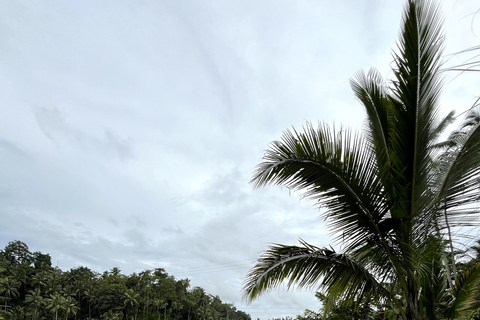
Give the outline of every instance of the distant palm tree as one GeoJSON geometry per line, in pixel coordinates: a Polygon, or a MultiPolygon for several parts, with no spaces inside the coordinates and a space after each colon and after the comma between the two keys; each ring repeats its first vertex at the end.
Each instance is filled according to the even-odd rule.
{"type": "Polygon", "coordinates": [[[6,277],[6,278],[0,280],[1,289],[0,294],[3,296],[4,300],[4,310],[6,311],[8,307],[7,302],[7,300],[9,300],[13,298],[17,298],[19,295],[19,290],[21,285],[20,281],[19,281],[14,278],[10,277],[6,277]]]}
{"type": "Polygon", "coordinates": [[[365,135],[355,134],[345,129],[335,130],[322,123],[316,129],[308,123],[303,131],[288,131],[268,149],[252,180],[255,187],[277,184],[299,192],[302,197],[309,197],[328,209],[323,215],[343,249],[341,253],[327,248],[319,248],[301,240],[301,246],[273,245],[261,257],[248,275],[244,287],[244,297],[250,301],[272,288],[286,281],[287,286],[317,287],[325,294],[327,307],[339,298],[359,302],[368,297],[391,306],[403,320],[450,319],[468,316],[469,312],[480,305],[479,293],[480,263],[461,274],[457,274],[453,257],[453,244],[457,228],[474,223],[472,217],[478,217],[479,207],[471,205],[479,201],[480,161],[480,124],[478,114],[471,110],[462,126],[441,144],[441,134],[454,118],[452,113],[443,119],[439,118],[438,98],[442,87],[441,76],[441,52],[443,47],[442,22],[436,5],[430,0],[408,0],[403,19],[398,51],[394,53],[393,79],[388,86],[375,69],[366,74],[359,72],[351,83],[354,93],[366,110],[365,135]]]}
{"type": "Polygon", "coordinates": [[[121,312],[114,312],[111,310],[108,311],[103,314],[102,313],[101,319],[104,320],[121,320],[123,317],[123,313],[121,312]]]}
{"type": "Polygon", "coordinates": [[[43,296],[42,298],[41,292],[39,287],[38,287],[34,290],[32,290],[26,295],[25,300],[26,303],[33,308],[32,319],[32,320],[36,320],[38,316],[38,312],[45,302],[43,296]]]}
{"type": "Polygon", "coordinates": [[[135,317],[136,320],[136,314],[137,316],[139,302],[137,301],[140,299],[140,295],[137,293],[132,289],[128,289],[124,294],[124,299],[125,297],[124,304],[124,305],[127,309],[127,320],[128,320],[128,310],[131,309],[136,308],[135,317]]]}
{"type": "Polygon", "coordinates": [[[109,274],[110,276],[117,277],[121,275],[121,271],[118,267],[114,267],[110,270],[109,274]]]}
{"type": "Polygon", "coordinates": [[[88,300],[88,306],[89,318],[91,318],[91,311],[92,301],[94,300],[95,296],[95,291],[94,280],[88,280],[86,284],[83,292],[84,298],[88,300]]]}
{"type": "Polygon", "coordinates": [[[63,311],[65,307],[65,298],[57,292],[54,293],[49,296],[51,297],[47,299],[47,303],[46,308],[51,311],[54,315],[54,320],[58,320],[58,315],[59,311],[63,311]]]}
{"type": "Polygon", "coordinates": [[[11,320],[25,320],[26,318],[26,314],[25,309],[21,306],[14,306],[10,311],[9,309],[9,314],[8,319],[11,320]]]}
{"type": "Polygon", "coordinates": [[[76,315],[76,314],[79,309],[78,304],[76,300],[70,296],[67,296],[64,301],[63,308],[65,315],[65,320],[67,320],[69,315],[71,314],[76,315]]]}
{"type": "Polygon", "coordinates": [[[158,320],[162,319],[161,318],[161,314],[160,310],[165,309],[166,309],[167,305],[167,302],[161,299],[155,298],[152,301],[152,305],[154,306],[156,311],[158,314],[158,320]]]}
{"type": "Polygon", "coordinates": [[[31,281],[34,287],[42,289],[46,287],[47,283],[48,276],[48,272],[46,271],[41,271],[32,276],[31,281]]]}
{"type": "Polygon", "coordinates": [[[46,282],[47,280],[46,286],[47,288],[46,293],[48,293],[53,294],[62,290],[62,286],[63,274],[61,270],[57,267],[48,272],[46,282]]]}

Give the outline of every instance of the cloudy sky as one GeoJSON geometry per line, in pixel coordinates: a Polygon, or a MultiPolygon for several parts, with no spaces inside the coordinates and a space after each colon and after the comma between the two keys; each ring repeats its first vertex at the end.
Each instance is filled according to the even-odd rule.
{"type": "MultiPolygon", "coordinates": [[[[32,250],[51,254],[54,264],[65,270],[80,265],[101,272],[116,266],[125,274],[161,267],[178,279],[189,278],[193,286],[199,286],[257,318],[300,314],[306,308],[316,310],[319,306],[311,291],[274,290],[248,306],[241,302],[241,288],[246,274],[260,253],[271,243],[296,244],[299,237],[319,246],[329,245],[329,234],[312,202],[302,201],[285,189],[273,186],[254,191],[249,182],[252,172],[270,142],[280,138],[283,131],[293,126],[300,127],[307,121],[323,120],[360,128],[365,114],[353,97],[348,82],[355,72],[375,66],[388,78],[392,50],[396,42],[404,1],[244,0],[221,1],[135,0],[70,1],[48,0],[0,0],[0,249],[13,240],[25,241],[32,250]]],[[[447,54],[478,45],[480,38],[480,14],[474,15],[480,7],[477,0],[442,1],[446,20],[447,54]]],[[[446,80],[443,109],[465,111],[478,96],[478,74],[449,74],[446,80]]],[[[448,64],[466,61],[469,57],[455,56],[448,64]]]]}

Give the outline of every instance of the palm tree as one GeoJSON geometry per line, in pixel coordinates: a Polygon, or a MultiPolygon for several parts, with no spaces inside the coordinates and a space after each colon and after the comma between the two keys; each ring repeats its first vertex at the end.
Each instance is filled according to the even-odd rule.
{"type": "Polygon", "coordinates": [[[88,310],[89,318],[91,318],[91,310],[92,302],[94,301],[95,297],[95,284],[94,286],[95,280],[93,279],[87,280],[85,287],[83,292],[84,298],[88,300],[88,310]]]}
{"type": "Polygon", "coordinates": [[[438,100],[442,85],[441,76],[441,54],[443,46],[442,24],[437,6],[430,0],[407,0],[397,51],[393,53],[394,60],[393,79],[388,85],[375,70],[366,73],[360,72],[351,83],[353,91],[364,107],[367,117],[364,135],[341,128],[337,130],[320,123],[317,129],[308,123],[301,132],[295,130],[285,132],[281,140],[272,143],[251,179],[255,188],[275,183],[289,188],[327,208],[322,214],[338,242],[342,243],[342,252],[316,247],[301,240],[301,246],[272,245],[259,259],[247,276],[244,286],[244,297],[248,302],[286,281],[287,286],[311,287],[316,285],[326,297],[326,307],[339,299],[360,302],[367,298],[389,305],[403,319],[451,319],[465,315],[477,305],[480,263],[457,276],[453,259],[453,243],[458,240],[457,228],[473,224],[473,216],[478,216],[479,208],[471,205],[479,201],[478,190],[480,175],[480,125],[478,113],[471,109],[463,125],[441,144],[442,131],[455,119],[453,113],[439,120],[438,100]]]}
{"type": "Polygon", "coordinates": [[[102,320],[121,320],[123,317],[123,313],[119,312],[115,312],[111,310],[108,310],[108,312],[103,313],[101,317],[102,320]]]}
{"type": "Polygon", "coordinates": [[[13,320],[25,320],[26,318],[26,314],[25,309],[21,306],[14,306],[10,311],[9,309],[9,314],[8,319],[13,320]]]}
{"type": "Polygon", "coordinates": [[[47,285],[48,273],[47,271],[39,271],[41,272],[37,272],[31,279],[32,285],[36,288],[44,289],[46,286],[47,285]]]}
{"type": "Polygon", "coordinates": [[[128,309],[132,309],[135,307],[136,307],[135,318],[136,320],[136,314],[137,316],[139,302],[137,301],[140,299],[140,295],[137,293],[132,289],[128,289],[124,294],[124,299],[125,297],[124,304],[124,305],[127,309],[127,320],[128,320],[128,309]]]}
{"type": "Polygon", "coordinates": [[[36,290],[31,290],[30,289],[29,294],[26,295],[25,300],[26,303],[33,308],[32,319],[32,320],[36,320],[38,316],[38,312],[40,309],[44,304],[44,300],[41,294],[40,288],[38,287],[34,289],[36,290]]]}
{"type": "Polygon", "coordinates": [[[65,313],[65,320],[67,320],[69,315],[71,314],[76,315],[77,311],[81,308],[79,308],[77,302],[73,297],[69,296],[68,296],[64,299],[63,304],[63,309],[65,313]]]}
{"type": "Polygon", "coordinates": [[[152,300],[152,304],[155,308],[156,313],[157,311],[158,316],[158,320],[162,319],[161,318],[161,314],[160,310],[162,309],[166,309],[167,305],[167,301],[161,299],[155,298],[152,300]]]}
{"type": "Polygon", "coordinates": [[[3,279],[0,279],[1,288],[1,292],[0,292],[4,299],[4,309],[6,312],[8,307],[7,303],[7,300],[9,300],[13,298],[16,298],[20,295],[19,290],[21,285],[20,281],[17,280],[11,277],[7,277],[3,279]]]}
{"type": "Polygon", "coordinates": [[[46,293],[54,294],[55,293],[62,290],[62,286],[63,274],[61,270],[57,267],[56,268],[49,270],[47,274],[46,285],[46,293]]]}
{"type": "Polygon", "coordinates": [[[57,292],[53,293],[55,294],[51,294],[49,299],[47,299],[47,304],[46,308],[51,311],[54,315],[54,320],[58,320],[58,312],[64,310],[65,302],[66,299],[61,295],[57,292]]]}

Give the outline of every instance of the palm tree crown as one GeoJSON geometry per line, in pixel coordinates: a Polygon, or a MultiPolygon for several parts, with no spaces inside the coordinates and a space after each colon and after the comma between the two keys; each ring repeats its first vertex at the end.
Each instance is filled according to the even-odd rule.
{"type": "Polygon", "coordinates": [[[244,296],[249,301],[286,280],[288,286],[318,286],[327,295],[327,303],[339,299],[361,300],[368,296],[389,305],[404,319],[429,319],[454,318],[476,307],[476,284],[480,275],[480,266],[476,266],[466,274],[457,275],[452,253],[453,229],[472,223],[479,210],[470,205],[478,201],[478,190],[480,175],[480,133],[478,117],[471,110],[466,122],[445,141],[441,141],[443,131],[454,119],[453,112],[440,119],[438,100],[442,85],[440,68],[443,45],[442,24],[438,8],[432,0],[408,0],[403,17],[398,49],[394,53],[393,80],[387,84],[377,71],[359,72],[351,82],[352,89],[366,111],[365,133],[358,134],[343,128],[336,130],[322,123],[316,129],[309,122],[301,131],[286,131],[280,141],[275,141],[266,152],[252,179],[253,186],[260,187],[271,183],[285,186],[317,201],[319,205],[328,209],[323,215],[338,241],[344,239],[342,254],[330,249],[315,247],[301,240],[301,246],[272,245],[262,256],[247,276],[244,287],[244,296]]]}

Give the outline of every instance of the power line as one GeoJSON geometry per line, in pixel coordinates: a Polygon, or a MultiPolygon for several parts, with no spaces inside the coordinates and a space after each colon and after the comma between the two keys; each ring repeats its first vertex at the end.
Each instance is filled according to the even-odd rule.
{"type": "Polygon", "coordinates": [[[218,272],[232,271],[237,270],[247,269],[251,267],[252,263],[255,259],[243,259],[245,260],[240,260],[227,262],[223,263],[215,263],[210,265],[206,265],[198,267],[183,268],[173,269],[168,269],[172,273],[176,273],[178,277],[185,275],[195,275],[207,273],[218,272]]]}

